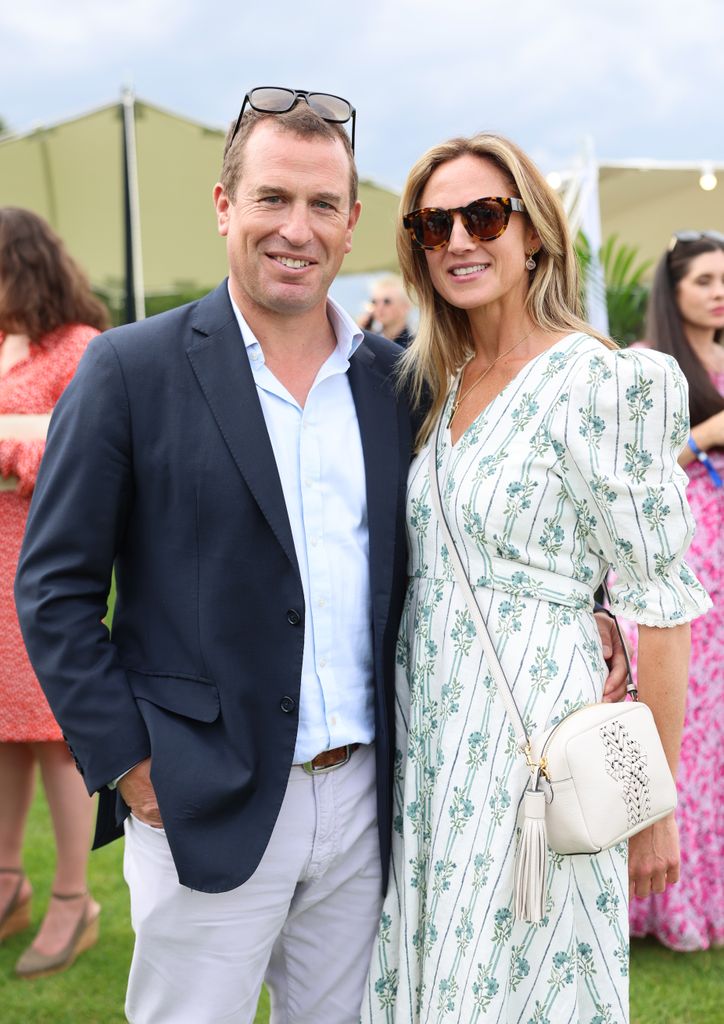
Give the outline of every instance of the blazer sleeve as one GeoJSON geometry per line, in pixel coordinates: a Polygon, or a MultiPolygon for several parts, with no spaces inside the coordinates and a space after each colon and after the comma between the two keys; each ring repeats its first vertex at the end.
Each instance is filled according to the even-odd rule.
{"type": "Polygon", "coordinates": [[[45,451],[30,509],[15,585],[18,618],[31,662],[91,793],[150,755],[149,737],[104,620],[114,560],[121,544],[133,495],[133,476],[129,403],[119,358],[107,334],[92,341],[52,415],[45,451]]]}

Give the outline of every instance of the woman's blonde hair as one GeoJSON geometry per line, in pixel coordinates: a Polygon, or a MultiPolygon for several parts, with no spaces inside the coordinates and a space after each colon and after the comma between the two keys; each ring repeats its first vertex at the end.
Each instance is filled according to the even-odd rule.
{"type": "Polygon", "coordinates": [[[431,402],[418,435],[418,443],[424,442],[441,410],[452,378],[473,352],[473,344],[469,320],[466,312],[451,305],[434,290],[430,279],[424,250],[415,244],[402,223],[402,215],[420,207],[423,190],[434,171],[443,164],[466,155],[476,156],[494,164],[507,177],[511,197],[522,198],[529,219],[541,241],[524,306],[535,325],[549,332],[578,331],[588,333],[610,348],[617,348],[614,342],[595,331],[583,318],[579,288],[578,264],[563,208],[556,194],[533,163],[519,147],[500,135],[486,132],[469,138],[456,138],[429,149],[411,169],[402,195],[397,232],[398,257],[405,285],[419,306],[420,318],[416,338],[400,360],[401,381],[409,389],[414,403],[431,402]]]}

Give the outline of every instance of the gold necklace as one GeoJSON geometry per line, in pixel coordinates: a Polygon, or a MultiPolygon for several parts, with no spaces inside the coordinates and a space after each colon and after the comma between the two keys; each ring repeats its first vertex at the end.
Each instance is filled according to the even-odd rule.
{"type": "Polygon", "coordinates": [[[535,326],[521,339],[509,348],[500,353],[464,392],[460,395],[460,389],[463,383],[464,369],[458,385],[458,393],[454,401],[448,423],[448,428],[450,428],[454,418],[463,402],[473,390],[477,387],[499,360],[511,352],[525,341],[535,331],[535,326]]]}

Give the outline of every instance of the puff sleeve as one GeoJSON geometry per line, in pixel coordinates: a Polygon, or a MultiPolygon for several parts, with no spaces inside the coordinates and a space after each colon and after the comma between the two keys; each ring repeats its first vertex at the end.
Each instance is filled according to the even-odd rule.
{"type": "Polygon", "coordinates": [[[575,508],[577,538],[605,564],[611,564],[617,576],[611,592],[614,610],[641,624],[660,627],[680,624],[695,618],[712,605],[710,599],[683,559],[695,529],[685,495],[687,477],[676,461],[689,433],[687,383],[674,359],[660,353],[646,350],[603,350],[599,353],[586,352],[577,362],[552,424],[559,444],[559,464],[564,485],[575,508]]]}

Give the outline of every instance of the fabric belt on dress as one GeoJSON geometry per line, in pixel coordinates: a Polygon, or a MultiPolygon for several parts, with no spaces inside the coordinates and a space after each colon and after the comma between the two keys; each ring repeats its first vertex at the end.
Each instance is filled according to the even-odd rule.
{"type": "Polygon", "coordinates": [[[299,764],[308,774],[316,774],[334,769],[343,765],[349,761],[352,754],[357,750],[360,745],[359,743],[352,743],[322,752],[315,756],[312,760],[299,764]]]}

